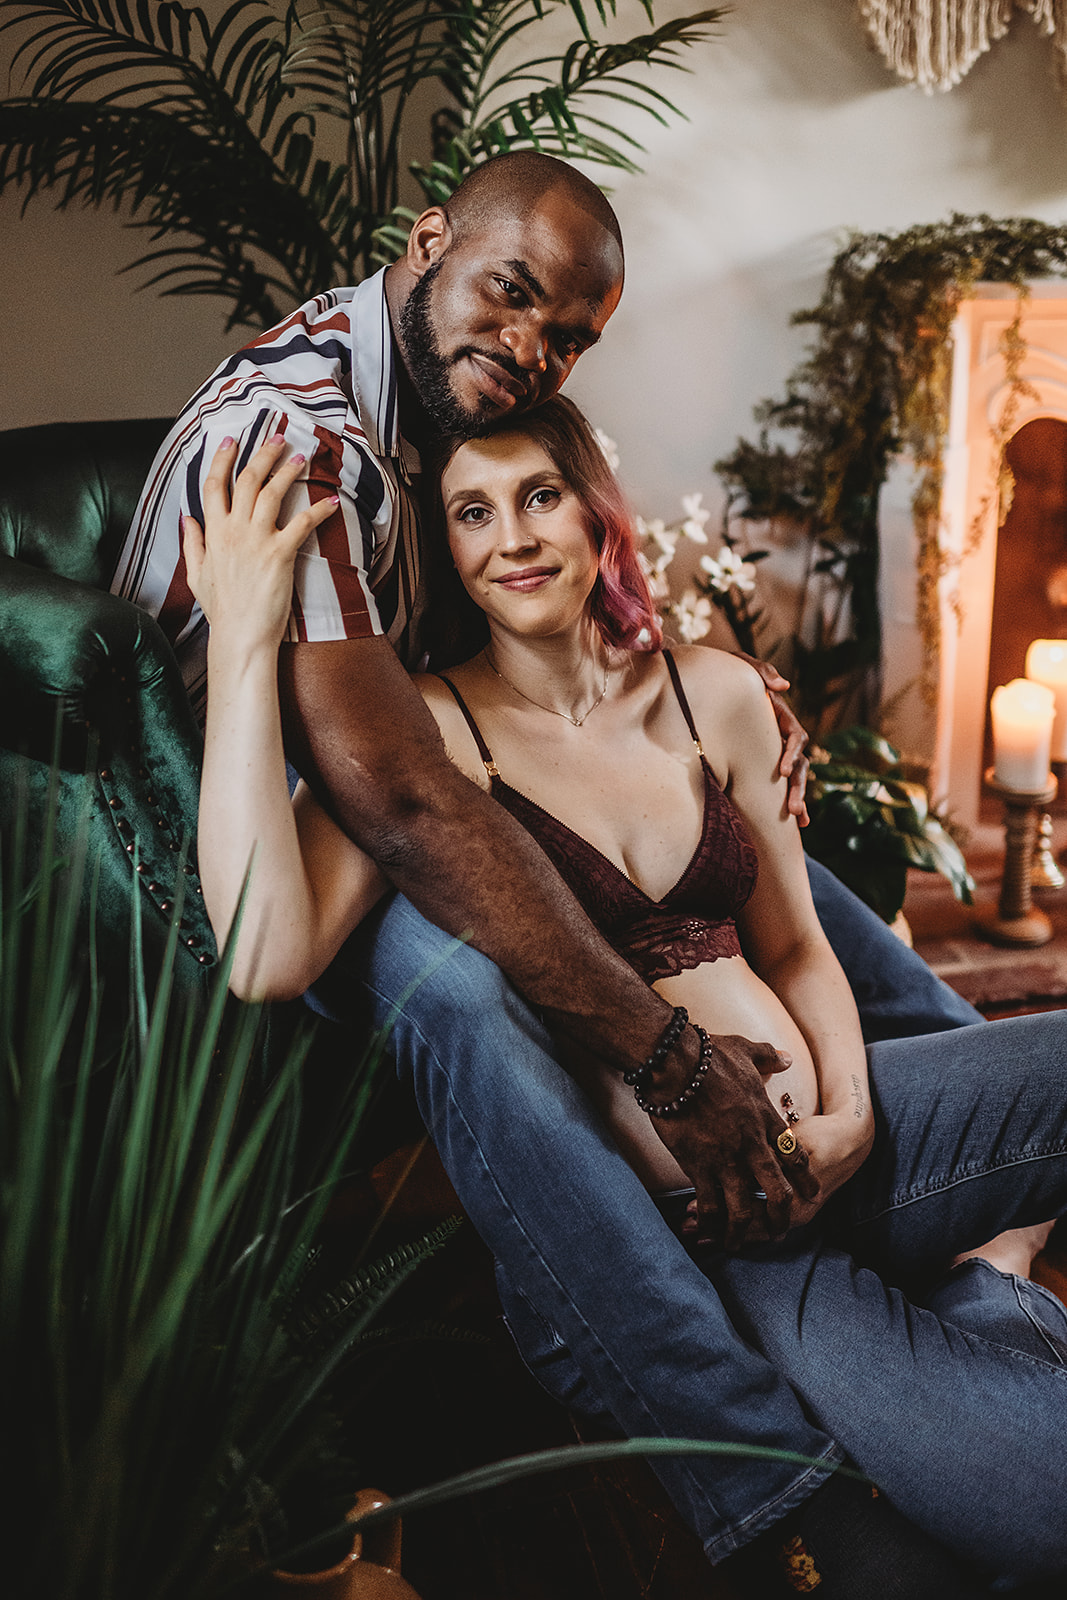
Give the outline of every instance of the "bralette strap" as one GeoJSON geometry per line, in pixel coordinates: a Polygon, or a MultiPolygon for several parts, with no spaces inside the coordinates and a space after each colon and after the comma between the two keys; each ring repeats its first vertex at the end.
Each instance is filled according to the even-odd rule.
{"type": "Polygon", "coordinates": [[[664,649],[663,654],[676,696],[691,736],[699,754],[703,759],[704,753],[687,698],[684,692],[676,663],[670,650],[664,649]]]}
{"type": "Polygon", "coordinates": [[[452,694],[474,738],[484,767],[490,779],[499,777],[499,771],[488,747],[474,718],[457,687],[444,673],[437,675],[448,688],[452,694]]]}

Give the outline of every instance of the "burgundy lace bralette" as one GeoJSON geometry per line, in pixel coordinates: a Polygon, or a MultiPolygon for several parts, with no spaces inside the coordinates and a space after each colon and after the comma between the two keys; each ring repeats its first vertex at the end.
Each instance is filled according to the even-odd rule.
{"type": "Polygon", "coordinates": [[[734,920],[754,890],[759,860],[739,814],[716,782],[701,746],[672,655],[663,653],[679,704],[700,757],[704,778],[704,809],[701,835],[693,855],[678,881],[660,900],[654,900],[590,842],[501,778],[492,756],[470,712],[454,684],[443,676],[470,728],[490,778],[491,793],[537,840],[596,926],[611,945],[649,983],[714,960],[741,954],[734,920]]]}

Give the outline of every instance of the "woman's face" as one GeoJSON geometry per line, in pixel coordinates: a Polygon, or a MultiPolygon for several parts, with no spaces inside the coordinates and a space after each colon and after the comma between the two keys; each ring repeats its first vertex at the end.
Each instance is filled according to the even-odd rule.
{"type": "Polygon", "coordinates": [[[450,552],[463,585],[494,627],[535,637],[558,635],[580,623],[598,575],[597,553],[577,497],[544,449],[534,440],[517,432],[462,444],[442,474],[442,493],[450,552]]]}

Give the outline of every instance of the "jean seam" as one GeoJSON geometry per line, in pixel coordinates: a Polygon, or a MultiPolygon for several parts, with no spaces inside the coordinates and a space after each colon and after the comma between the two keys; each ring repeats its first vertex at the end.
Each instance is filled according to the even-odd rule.
{"type": "Polygon", "coordinates": [[[1013,1345],[1007,1344],[983,1334],[967,1334],[988,1347],[1004,1351],[1015,1360],[1026,1362],[1042,1370],[1051,1370],[1062,1379],[1067,1378],[1067,1359],[1057,1348],[1051,1336],[1028,1305],[1024,1287],[1047,1301],[1067,1320],[1067,1310],[1055,1295],[1041,1284],[1011,1272],[1003,1272],[992,1263],[980,1257],[971,1257],[959,1265],[975,1267],[991,1272],[1010,1285],[1020,1312],[1053,1354],[1053,1358],[1047,1361],[1013,1345]]]}
{"type": "Polygon", "coordinates": [[[940,1181],[932,1181],[920,1188],[909,1189],[891,1197],[877,1210],[867,1215],[853,1217],[851,1226],[857,1228],[869,1225],[895,1212],[924,1201],[932,1196],[944,1194],[965,1184],[989,1177],[1013,1167],[1029,1165],[1049,1160],[1063,1159],[1067,1154],[1067,1146],[1060,1146],[1046,1150],[1019,1154],[1006,1159],[969,1170],[956,1172],[940,1181]]]}
{"type": "Polygon", "coordinates": [[[803,1503],[845,1460],[844,1452],[836,1443],[832,1443],[789,1487],[748,1517],[716,1538],[706,1540],[703,1545],[705,1554],[713,1566],[750,1542],[766,1529],[775,1525],[795,1506],[803,1503]]]}

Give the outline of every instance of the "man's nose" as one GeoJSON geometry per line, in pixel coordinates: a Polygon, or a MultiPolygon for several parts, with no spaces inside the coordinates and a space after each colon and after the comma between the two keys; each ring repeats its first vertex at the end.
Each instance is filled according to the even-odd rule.
{"type": "Polygon", "coordinates": [[[540,328],[518,324],[505,327],[501,333],[501,341],[519,366],[527,370],[535,370],[544,371],[546,367],[546,343],[543,332],[540,328]]]}

